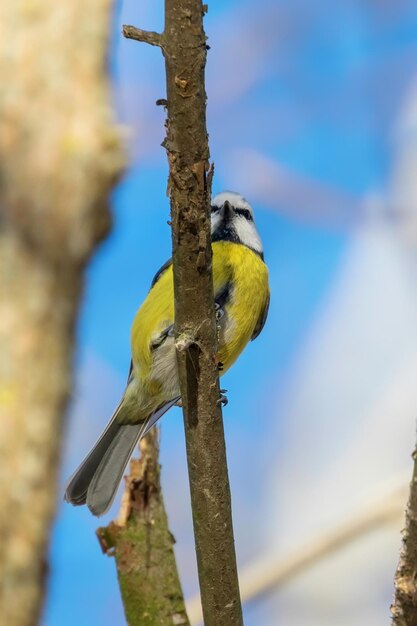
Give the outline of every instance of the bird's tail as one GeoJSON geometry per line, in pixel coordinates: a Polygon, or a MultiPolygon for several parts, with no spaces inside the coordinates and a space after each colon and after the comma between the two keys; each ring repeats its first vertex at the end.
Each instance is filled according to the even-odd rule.
{"type": "Polygon", "coordinates": [[[169,410],[180,398],[175,398],[159,408],[145,420],[137,424],[126,424],[120,423],[123,404],[122,400],[102,434],[90,452],[69,480],[65,493],[65,500],[75,505],[81,505],[86,503],[91,512],[97,516],[103,515],[109,508],[113,501],[127,464],[138,442],[165,412],[169,410]]]}

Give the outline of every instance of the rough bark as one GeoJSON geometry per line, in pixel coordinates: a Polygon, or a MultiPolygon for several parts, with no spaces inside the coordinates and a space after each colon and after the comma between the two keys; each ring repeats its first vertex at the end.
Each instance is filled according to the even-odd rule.
{"type": "Polygon", "coordinates": [[[211,173],[209,169],[209,153],[206,123],[206,99],[204,75],[206,59],[206,38],[203,28],[204,6],[200,0],[166,0],[164,55],[166,63],[168,113],[166,145],[170,169],[169,185],[172,223],[176,342],[186,438],[188,467],[200,588],[205,626],[233,626],[243,624],[237,573],[232,522],[230,490],[228,476],[216,357],[217,335],[214,308],[210,222],[211,173]]]}
{"type": "Polygon", "coordinates": [[[147,32],[128,25],[124,27],[124,36],[161,47],[166,65],[167,100],[158,102],[165,105],[168,112],[166,146],[170,170],[168,188],[171,205],[175,300],[176,343],[185,428],[195,539],[203,613],[206,626],[233,626],[243,624],[238,582],[231,513],[231,506],[219,388],[216,352],[217,340],[212,281],[212,259],[210,229],[210,203],[212,170],[209,165],[209,153],[206,123],[206,99],[204,75],[206,59],[206,38],[203,28],[203,15],[207,8],[200,0],[165,0],[165,26],[163,34],[147,32]]]}
{"type": "Polygon", "coordinates": [[[116,559],[118,576],[126,618],[129,626],[165,626],[180,625],[189,626],[175,560],[173,548],[174,539],[169,530],[160,484],[160,467],[158,461],[158,431],[154,428],[141,443],[141,456],[139,460],[132,459],[123,498],[121,511],[118,520],[103,528],[99,528],[97,532],[103,551],[116,559]]]}
{"type": "Polygon", "coordinates": [[[417,626],[417,449],[413,452],[414,464],[412,479],[410,484],[409,499],[406,511],[406,522],[402,538],[402,547],[399,562],[394,581],[395,589],[394,601],[391,609],[393,626],[417,626]]]}
{"type": "Polygon", "coordinates": [[[0,25],[0,157],[0,562],[0,621],[9,626],[27,626],[36,624],[42,604],[48,538],[56,501],[57,472],[64,410],[70,389],[74,326],[83,280],[83,269],[93,249],[109,228],[109,216],[106,198],[122,164],[117,131],[113,124],[106,75],[106,62],[111,4],[109,0],[68,0],[57,3],[50,0],[37,0],[27,3],[16,0],[3,0],[0,25]]]}

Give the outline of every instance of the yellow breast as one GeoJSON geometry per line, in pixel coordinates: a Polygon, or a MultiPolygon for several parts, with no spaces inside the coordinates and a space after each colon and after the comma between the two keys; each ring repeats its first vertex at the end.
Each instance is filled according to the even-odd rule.
{"type": "MultiPolygon", "coordinates": [[[[230,297],[225,306],[226,323],[219,337],[218,359],[224,364],[223,373],[231,366],[251,338],[260,317],[266,305],[269,295],[267,267],[258,255],[244,245],[223,241],[213,243],[213,270],[214,292],[219,292],[225,284],[231,284],[230,297]]],[[[174,321],[174,301],[172,265],[161,276],[151,290],[135,317],[132,328],[132,356],[134,365],[140,369],[142,379],[149,374],[152,364],[151,342],[174,321]]]]}

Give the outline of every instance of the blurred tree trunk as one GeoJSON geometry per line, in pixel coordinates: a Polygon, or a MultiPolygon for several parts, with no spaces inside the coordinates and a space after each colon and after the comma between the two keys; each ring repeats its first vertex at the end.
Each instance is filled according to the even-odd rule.
{"type": "Polygon", "coordinates": [[[57,472],[64,412],[72,382],[71,371],[75,320],[83,284],[83,269],[96,245],[108,231],[110,222],[106,197],[122,166],[118,135],[112,119],[106,69],[109,27],[112,3],[108,0],[64,0],[57,2],[50,0],[2,0],[0,26],[0,424],[0,621],[8,626],[27,626],[36,624],[42,605],[48,539],[56,501],[57,472]]]}

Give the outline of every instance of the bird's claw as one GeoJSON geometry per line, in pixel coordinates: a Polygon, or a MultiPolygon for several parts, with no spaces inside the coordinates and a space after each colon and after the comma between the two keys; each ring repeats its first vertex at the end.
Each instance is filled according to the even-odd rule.
{"type": "Polygon", "coordinates": [[[216,321],[218,322],[224,315],[224,311],[220,305],[219,303],[215,302],[215,311],[216,321]]]}
{"type": "Polygon", "coordinates": [[[221,389],[220,392],[220,396],[218,400],[217,399],[217,403],[222,405],[223,407],[227,405],[228,403],[228,399],[226,395],[227,391],[226,389],[221,389]]]}

